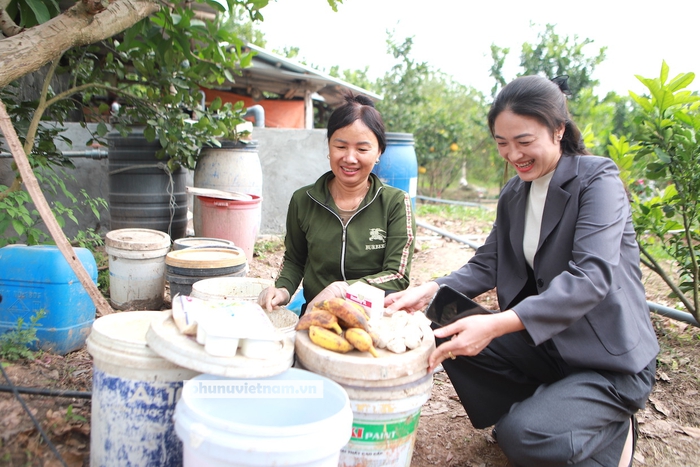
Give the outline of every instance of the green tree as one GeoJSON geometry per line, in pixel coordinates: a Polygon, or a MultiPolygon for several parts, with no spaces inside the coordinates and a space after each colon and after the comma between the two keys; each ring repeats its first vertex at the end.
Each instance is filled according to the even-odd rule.
{"type": "MultiPolygon", "coordinates": [[[[607,142],[611,134],[628,134],[633,126],[633,116],[639,111],[639,107],[628,97],[623,97],[610,93],[601,99],[594,91],[599,82],[594,76],[595,70],[605,59],[606,46],[591,50],[594,41],[588,38],[580,39],[576,34],[572,37],[558,35],[553,24],[547,24],[542,32],[538,33],[538,40],[535,44],[526,43],[522,45],[520,56],[520,70],[516,76],[537,74],[551,78],[564,75],[568,76],[568,85],[570,89],[569,108],[573,118],[582,130],[586,128],[589,137],[586,143],[591,152],[601,155],[607,155],[607,142]]],[[[492,92],[493,97],[507,81],[503,75],[503,67],[510,50],[492,44],[491,51],[493,62],[490,73],[495,82],[492,92]]]]}
{"type": "Polygon", "coordinates": [[[610,151],[613,158],[621,169],[621,177],[625,180],[631,194],[634,223],[642,255],[642,262],[665,281],[672,293],[695,318],[700,322],[700,258],[700,169],[700,97],[686,89],[695,77],[695,73],[682,73],[669,80],[669,68],[664,61],[658,78],[636,77],[648,88],[649,96],[641,96],[630,91],[631,98],[644,110],[638,116],[638,132],[630,137],[611,138],[610,151]],[[660,248],[673,259],[675,274],[669,274],[652,252],[660,248]],[[636,176],[641,165],[648,180],[655,184],[656,188],[640,186],[636,176]]]}
{"type": "Polygon", "coordinates": [[[469,87],[457,83],[445,74],[433,69],[425,62],[418,62],[410,57],[413,40],[409,38],[399,45],[390,37],[387,42],[389,51],[398,63],[377,82],[374,91],[383,95],[383,100],[376,104],[387,125],[387,131],[413,133],[417,160],[422,169],[419,178],[419,187],[426,190],[430,196],[441,196],[444,190],[460,178],[463,166],[469,175],[483,176],[484,139],[491,140],[485,128],[483,96],[469,87]]]}

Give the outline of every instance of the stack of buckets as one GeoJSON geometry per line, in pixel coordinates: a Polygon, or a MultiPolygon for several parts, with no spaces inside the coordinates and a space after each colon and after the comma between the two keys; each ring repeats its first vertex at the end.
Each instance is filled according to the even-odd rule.
{"type": "Polygon", "coordinates": [[[236,142],[222,141],[219,148],[209,147],[203,148],[194,173],[194,187],[241,193],[249,196],[250,200],[236,200],[202,196],[196,196],[193,200],[193,220],[195,235],[203,237],[211,237],[231,240],[244,251],[248,262],[252,261],[255,240],[259,231],[261,222],[262,184],[263,179],[256,141],[240,141],[236,142]]]}
{"type": "MultiPolygon", "coordinates": [[[[250,466],[265,467],[274,465],[332,467],[339,466],[340,451],[350,438],[353,416],[347,392],[332,380],[311,372],[294,368],[262,378],[230,377],[199,373],[194,358],[185,368],[168,361],[168,354],[157,355],[148,345],[148,328],[153,320],[162,320],[166,312],[135,311],[117,313],[98,318],[87,341],[87,348],[94,359],[90,466],[119,467],[127,465],[177,467],[213,467],[250,466]]],[[[218,357],[210,357],[209,362],[216,362],[218,357]]]]}

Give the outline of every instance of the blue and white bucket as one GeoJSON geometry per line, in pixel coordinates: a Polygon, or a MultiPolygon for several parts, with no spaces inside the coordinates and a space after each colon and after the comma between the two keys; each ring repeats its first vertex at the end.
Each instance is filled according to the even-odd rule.
{"type": "Polygon", "coordinates": [[[172,418],[185,381],[200,374],[178,366],[159,356],[147,346],[146,336],[151,320],[162,315],[160,311],[132,311],[111,314],[98,318],[93,324],[92,331],[87,340],[87,351],[93,356],[93,377],[91,427],[90,466],[106,467],[143,466],[178,467],[182,465],[182,445],[175,433],[172,418]]]}

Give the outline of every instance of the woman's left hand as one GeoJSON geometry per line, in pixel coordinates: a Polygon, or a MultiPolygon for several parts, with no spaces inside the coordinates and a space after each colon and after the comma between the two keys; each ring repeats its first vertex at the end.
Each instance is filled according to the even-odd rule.
{"type": "Polygon", "coordinates": [[[448,358],[454,359],[458,356],[474,356],[481,352],[495,338],[508,333],[525,329],[516,313],[512,309],[499,313],[473,315],[459,320],[449,325],[437,329],[433,332],[436,338],[445,338],[452,335],[452,339],[438,346],[431,354],[428,359],[429,367],[427,371],[431,372],[441,363],[448,358]]]}

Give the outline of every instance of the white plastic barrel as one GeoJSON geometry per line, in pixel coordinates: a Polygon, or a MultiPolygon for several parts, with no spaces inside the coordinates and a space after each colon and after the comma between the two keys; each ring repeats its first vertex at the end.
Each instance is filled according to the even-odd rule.
{"type": "MultiPolygon", "coordinates": [[[[193,182],[195,187],[214,189],[231,192],[236,192],[261,197],[263,182],[262,168],[259,157],[257,141],[246,141],[242,140],[237,142],[227,141],[221,141],[221,147],[203,147],[194,172],[193,182]]],[[[197,236],[211,236],[203,234],[202,206],[199,198],[194,195],[193,204],[193,226],[197,236]]],[[[260,220],[258,216],[254,221],[259,230],[260,220]]],[[[259,203],[255,207],[259,212],[261,207],[259,203]]],[[[212,235],[216,238],[227,238],[217,235],[212,235]]]]}
{"type": "Polygon", "coordinates": [[[176,432],[183,442],[184,467],[267,467],[272,466],[337,467],[341,449],[348,441],[352,424],[352,412],[346,390],[329,379],[301,369],[292,368],[276,376],[250,380],[199,375],[188,383],[177,406],[174,419],[176,432]]]}
{"type": "Polygon", "coordinates": [[[109,257],[110,295],[110,302],[113,308],[123,310],[128,309],[157,310],[162,306],[165,287],[165,258],[171,247],[170,235],[156,230],[134,228],[114,230],[107,233],[105,241],[105,250],[109,257]]]}
{"type": "Polygon", "coordinates": [[[90,465],[103,467],[146,466],[178,467],[182,465],[182,445],[174,431],[172,417],[185,380],[196,377],[199,373],[181,367],[159,356],[148,347],[145,336],[151,321],[166,312],[155,311],[131,311],[111,314],[98,318],[93,324],[92,332],[87,339],[87,350],[93,357],[93,374],[91,424],[90,465]]]}

